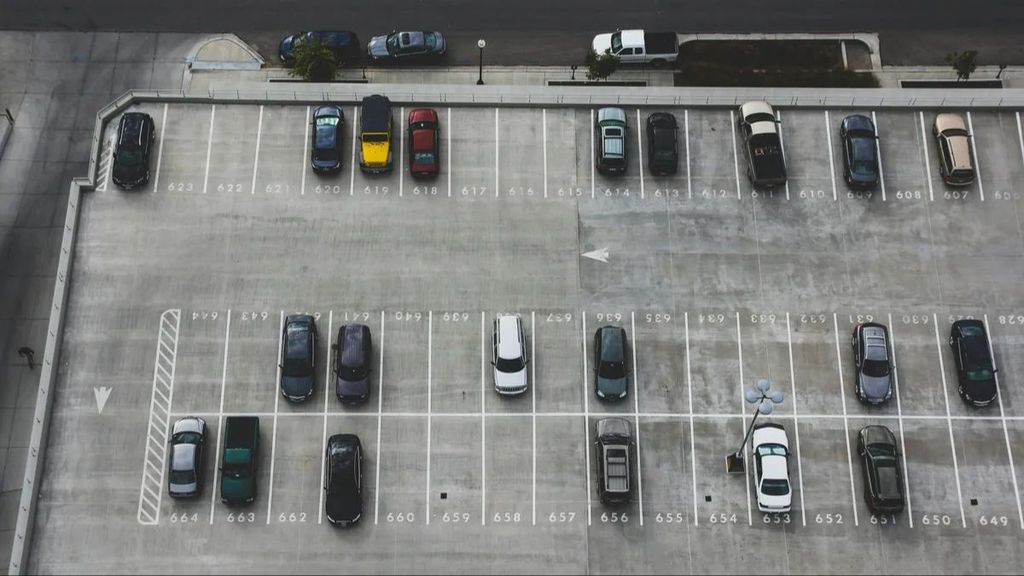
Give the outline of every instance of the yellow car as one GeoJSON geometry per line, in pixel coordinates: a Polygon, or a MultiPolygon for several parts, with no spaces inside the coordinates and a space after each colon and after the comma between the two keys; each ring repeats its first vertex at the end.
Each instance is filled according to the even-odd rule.
{"type": "Polygon", "coordinates": [[[362,171],[373,174],[388,172],[392,169],[392,118],[390,101],[386,97],[379,95],[373,95],[364,98],[362,102],[360,122],[360,167],[362,171]]]}

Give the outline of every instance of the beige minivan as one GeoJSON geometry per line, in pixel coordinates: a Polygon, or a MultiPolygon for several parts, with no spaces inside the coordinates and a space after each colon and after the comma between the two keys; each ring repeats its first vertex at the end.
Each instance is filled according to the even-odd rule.
{"type": "Polygon", "coordinates": [[[933,135],[936,139],[938,150],[940,174],[946,184],[954,186],[965,186],[973,183],[975,174],[970,146],[970,136],[962,116],[954,113],[941,113],[936,116],[933,126],[933,135]]]}

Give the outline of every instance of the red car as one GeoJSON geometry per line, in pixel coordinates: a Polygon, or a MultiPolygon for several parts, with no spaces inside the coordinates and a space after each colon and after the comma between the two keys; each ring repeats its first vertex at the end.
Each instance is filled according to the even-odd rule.
{"type": "Polygon", "coordinates": [[[432,109],[423,108],[411,110],[408,117],[409,131],[409,166],[412,176],[434,176],[438,174],[440,162],[439,153],[439,143],[440,139],[438,117],[436,111],[432,109]]]}

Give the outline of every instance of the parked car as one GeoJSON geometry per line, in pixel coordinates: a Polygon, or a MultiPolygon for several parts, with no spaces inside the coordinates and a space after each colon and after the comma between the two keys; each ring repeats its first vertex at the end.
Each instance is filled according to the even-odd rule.
{"type": "Polygon", "coordinates": [[[246,504],[255,501],[257,486],[256,478],[259,460],[259,418],[251,416],[230,416],[225,418],[224,441],[221,458],[221,477],[220,490],[222,502],[226,504],[246,504]]]}
{"type": "Polygon", "coordinates": [[[111,178],[116,185],[125,190],[132,190],[146,185],[150,177],[149,167],[152,145],[155,138],[155,123],[150,115],[140,112],[128,112],[123,114],[119,122],[114,151],[111,178]]]}
{"type": "Polygon", "coordinates": [[[437,175],[439,171],[440,159],[440,131],[437,113],[434,109],[421,108],[410,111],[408,118],[409,142],[409,166],[410,172],[414,177],[421,176],[428,177],[437,175]]]}
{"type": "Polygon", "coordinates": [[[344,113],[340,107],[333,105],[323,105],[314,110],[311,149],[311,167],[316,172],[327,173],[337,171],[342,167],[343,143],[342,133],[344,125],[344,113]]]}
{"type": "Polygon", "coordinates": [[[965,186],[973,183],[975,177],[971,151],[970,135],[962,116],[954,113],[941,113],[936,116],[932,131],[935,138],[938,150],[940,175],[945,183],[952,186],[965,186]]]}
{"type": "Polygon", "coordinates": [[[445,40],[442,34],[436,31],[393,31],[392,33],[373,37],[368,43],[367,52],[371,60],[377,62],[393,62],[403,60],[437,60],[444,56],[447,48],[445,40]]]}
{"type": "Polygon", "coordinates": [[[178,420],[173,425],[170,443],[170,455],[168,492],[171,497],[177,498],[197,496],[202,492],[205,454],[205,442],[207,434],[207,428],[204,420],[197,417],[186,417],[178,420]]]}
{"type": "Polygon", "coordinates": [[[864,496],[869,509],[876,514],[897,514],[903,511],[905,505],[903,473],[900,464],[900,458],[895,436],[886,426],[870,425],[861,429],[858,434],[858,453],[861,459],[865,485],[864,496]]]}
{"type": "Polygon", "coordinates": [[[754,428],[752,439],[755,463],[754,476],[758,509],[764,513],[782,513],[789,512],[791,508],[792,494],[789,478],[789,460],[788,437],[784,427],[779,424],[768,423],[758,425],[754,428]]]}
{"type": "Polygon", "coordinates": [[[324,470],[325,510],[327,518],[332,525],[347,527],[358,522],[362,514],[362,463],[363,457],[361,444],[358,436],[351,434],[337,434],[330,437],[327,444],[324,470]]]}
{"type": "Polygon", "coordinates": [[[649,171],[656,176],[674,175],[677,171],[679,159],[677,139],[677,123],[675,117],[671,113],[657,112],[648,116],[646,127],[647,134],[649,161],[649,171]]]}
{"type": "Polygon", "coordinates": [[[627,154],[626,141],[628,130],[625,111],[620,108],[603,108],[598,110],[595,127],[596,155],[597,170],[604,174],[625,174],[627,165],[627,154]]]}
{"type": "Polygon", "coordinates": [[[591,47],[599,55],[607,52],[616,57],[622,64],[648,64],[657,65],[675,62],[678,57],[679,50],[678,35],[673,32],[647,32],[643,30],[619,30],[613,33],[600,34],[594,37],[591,47]]]}
{"type": "Polygon", "coordinates": [[[977,407],[983,407],[992,403],[997,397],[996,369],[993,360],[985,325],[981,320],[965,319],[954,322],[951,327],[949,342],[953,352],[958,378],[958,389],[961,397],[969,403],[977,407]]]}
{"type": "Polygon", "coordinates": [[[496,393],[504,395],[516,395],[524,393],[528,386],[528,378],[527,369],[528,361],[527,344],[521,318],[513,315],[500,315],[494,319],[492,342],[492,359],[494,383],[496,393]]]}
{"type": "Polygon", "coordinates": [[[843,145],[844,177],[847,183],[851,188],[872,189],[877,186],[879,179],[878,148],[877,132],[872,119],[864,115],[851,115],[844,118],[840,127],[840,136],[843,145]]]}
{"type": "Polygon", "coordinates": [[[879,323],[868,322],[856,324],[853,329],[852,342],[855,370],[855,392],[859,401],[876,405],[883,403],[891,398],[893,390],[893,367],[887,327],[879,323]]]}
{"type": "Polygon", "coordinates": [[[628,345],[626,333],[623,328],[614,326],[604,326],[596,330],[594,344],[594,362],[596,393],[599,398],[613,400],[625,398],[628,392],[630,371],[628,367],[628,345]]]}
{"type": "Polygon", "coordinates": [[[629,422],[621,418],[605,418],[598,421],[596,445],[597,455],[598,492],[600,501],[605,504],[620,504],[628,501],[631,489],[631,460],[630,455],[632,442],[629,422]]]}
{"type": "Polygon", "coordinates": [[[280,389],[285,398],[293,402],[301,402],[310,398],[315,388],[315,378],[316,368],[315,355],[317,336],[315,321],[311,315],[288,315],[285,320],[281,342],[280,389]]]}
{"type": "Polygon", "coordinates": [[[746,168],[747,175],[754,187],[769,187],[786,185],[787,180],[786,165],[782,143],[778,128],[778,120],[772,108],[768,103],[760,101],[751,101],[742,105],[739,110],[739,125],[747,167],[746,168]]]}
{"type": "Polygon", "coordinates": [[[335,365],[334,370],[336,378],[335,388],[338,399],[345,404],[356,404],[364,402],[370,397],[370,377],[372,362],[372,348],[371,333],[368,326],[361,324],[348,324],[340,327],[337,336],[337,342],[332,346],[335,351],[335,365]]]}
{"type": "Polygon", "coordinates": [[[360,110],[360,167],[362,171],[373,174],[388,172],[392,169],[392,118],[391,103],[387,97],[380,95],[372,95],[363,98],[360,110]]]}
{"type": "Polygon", "coordinates": [[[304,42],[316,41],[331,49],[339,60],[341,65],[351,65],[359,62],[361,52],[359,39],[355,33],[350,31],[308,31],[295,34],[285,37],[279,44],[279,58],[285,66],[294,66],[293,50],[304,42]]]}

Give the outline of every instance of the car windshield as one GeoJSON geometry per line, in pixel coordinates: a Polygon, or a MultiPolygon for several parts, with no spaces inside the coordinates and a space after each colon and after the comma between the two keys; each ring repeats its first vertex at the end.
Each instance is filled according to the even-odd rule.
{"type": "Polygon", "coordinates": [[[186,444],[197,444],[201,441],[201,437],[198,433],[192,432],[182,432],[175,436],[174,441],[177,443],[186,444]]]}
{"type": "Polygon", "coordinates": [[[386,44],[387,50],[390,54],[395,54],[399,52],[399,34],[394,34],[389,36],[386,40],[386,44]]]}
{"type": "Polygon", "coordinates": [[[524,358],[507,359],[498,357],[495,363],[495,367],[498,371],[508,373],[513,373],[521,371],[525,366],[524,358]]]}
{"type": "Polygon", "coordinates": [[[889,374],[890,368],[887,361],[881,360],[865,359],[863,366],[863,371],[866,376],[873,377],[883,377],[889,374]]]}
{"type": "Polygon", "coordinates": [[[760,445],[757,450],[759,455],[764,456],[774,455],[783,456],[787,456],[787,451],[784,446],[777,444],[760,445]]]}
{"type": "Polygon", "coordinates": [[[362,135],[362,141],[366,143],[384,143],[388,142],[388,135],[385,133],[367,133],[362,135]]]}
{"type": "Polygon", "coordinates": [[[611,36],[611,49],[612,53],[617,53],[621,50],[622,46],[621,37],[621,33],[613,33],[611,36]]]}
{"type": "Polygon", "coordinates": [[[436,34],[432,33],[426,33],[424,36],[425,45],[428,50],[434,50],[437,46],[437,38],[436,34]]]}
{"type": "Polygon", "coordinates": [[[599,370],[599,375],[603,378],[614,379],[625,378],[625,363],[620,361],[618,362],[601,362],[599,370]]]}
{"type": "Polygon", "coordinates": [[[966,130],[958,128],[951,128],[944,131],[943,134],[948,137],[960,136],[961,137],[967,137],[968,133],[966,130]]]}
{"type": "Polygon", "coordinates": [[[789,493],[789,484],[787,480],[783,479],[767,479],[762,482],[761,490],[765,495],[776,496],[782,496],[789,493]]]}
{"type": "Polygon", "coordinates": [[[879,444],[872,444],[867,447],[867,452],[876,458],[876,462],[880,465],[884,465],[883,462],[889,462],[893,461],[891,457],[893,453],[892,449],[883,444],[879,444]]]}
{"type": "Polygon", "coordinates": [[[983,368],[975,368],[975,369],[967,371],[967,375],[970,380],[975,381],[987,381],[993,378],[994,374],[991,369],[983,368]]]}
{"type": "Polygon", "coordinates": [[[142,163],[143,157],[141,149],[133,147],[131,148],[125,148],[119,151],[117,158],[117,163],[124,165],[138,165],[142,163]]]}
{"type": "Polygon", "coordinates": [[[414,164],[434,164],[434,154],[431,152],[418,152],[414,154],[413,161],[414,164]]]}
{"type": "Polygon", "coordinates": [[[189,484],[195,482],[195,476],[192,470],[171,470],[169,479],[171,484],[189,484]]]}
{"type": "Polygon", "coordinates": [[[367,369],[364,367],[354,367],[342,366],[339,371],[343,380],[350,381],[356,381],[361,380],[367,377],[368,373],[367,369]]]}

